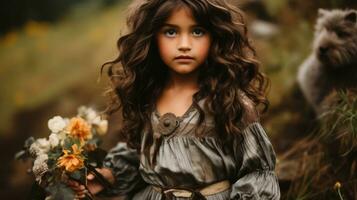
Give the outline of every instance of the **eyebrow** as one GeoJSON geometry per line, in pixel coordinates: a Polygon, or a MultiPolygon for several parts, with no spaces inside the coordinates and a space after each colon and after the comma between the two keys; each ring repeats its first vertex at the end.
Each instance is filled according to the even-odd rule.
{"type": "MultiPolygon", "coordinates": [[[[168,26],[178,28],[179,26],[173,24],[165,23],[164,22],[163,26],[168,26]]],[[[198,24],[194,24],[194,25],[189,26],[191,27],[202,27],[202,26],[198,24]]]]}

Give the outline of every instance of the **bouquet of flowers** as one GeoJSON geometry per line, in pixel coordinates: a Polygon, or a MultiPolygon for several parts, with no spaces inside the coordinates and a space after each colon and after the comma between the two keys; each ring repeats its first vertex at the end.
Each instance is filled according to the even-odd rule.
{"type": "MultiPolygon", "coordinates": [[[[36,199],[46,198],[46,200],[50,199],[59,200],[73,200],[75,196],[74,192],[64,183],[69,179],[74,179],[86,186],[86,177],[89,172],[93,173],[100,181],[105,186],[110,187],[109,183],[95,170],[95,167],[101,167],[106,152],[98,147],[101,141],[100,137],[106,134],[108,125],[107,120],[100,116],[94,109],[83,106],[78,108],[78,114],[74,117],[70,118],[63,118],[57,115],[48,121],[48,126],[51,132],[48,138],[43,138],[35,139],[31,137],[26,140],[22,151],[19,152],[14,156],[18,159],[32,159],[32,171],[36,180],[35,185],[32,189],[31,196],[37,196],[36,199]]],[[[91,195],[87,195],[87,199],[92,199],[91,195]]]]}

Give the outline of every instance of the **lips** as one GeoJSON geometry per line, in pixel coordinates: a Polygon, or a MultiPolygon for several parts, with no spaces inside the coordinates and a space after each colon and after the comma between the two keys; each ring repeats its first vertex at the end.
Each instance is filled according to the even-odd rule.
{"type": "Polygon", "coordinates": [[[192,60],[193,58],[193,57],[185,55],[183,55],[175,57],[176,60],[192,60]]]}

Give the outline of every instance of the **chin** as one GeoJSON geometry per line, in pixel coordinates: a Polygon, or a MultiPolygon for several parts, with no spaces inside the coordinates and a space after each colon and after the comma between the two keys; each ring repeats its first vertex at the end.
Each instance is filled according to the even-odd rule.
{"type": "Polygon", "coordinates": [[[174,70],[175,73],[184,75],[185,74],[190,74],[195,72],[197,70],[195,69],[180,69],[178,70],[174,70]]]}
{"type": "Polygon", "coordinates": [[[171,70],[178,74],[190,74],[194,72],[198,69],[197,67],[187,66],[181,66],[177,67],[171,68],[171,70]]]}

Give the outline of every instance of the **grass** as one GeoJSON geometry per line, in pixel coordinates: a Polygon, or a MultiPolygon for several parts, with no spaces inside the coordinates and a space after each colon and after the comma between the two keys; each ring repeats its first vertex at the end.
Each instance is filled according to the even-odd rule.
{"type": "Polygon", "coordinates": [[[356,121],[357,115],[357,91],[351,90],[344,91],[335,91],[331,93],[324,103],[329,109],[319,117],[319,127],[307,137],[290,149],[289,155],[285,155],[283,159],[288,160],[287,157],[291,160],[295,161],[302,173],[293,178],[291,185],[284,199],[344,199],[344,196],[352,197],[355,193],[354,186],[357,180],[354,175],[356,162],[354,159],[357,145],[357,139],[356,135],[357,125],[356,121]]]}
{"type": "Polygon", "coordinates": [[[339,153],[343,156],[348,154],[353,150],[357,148],[357,91],[348,90],[344,91],[336,91],[330,95],[326,101],[331,101],[333,102],[326,105],[330,108],[320,116],[321,122],[321,129],[318,133],[318,138],[324,140],[328,142],[331,140],[339,140],[340,142],[339,153]]]}

